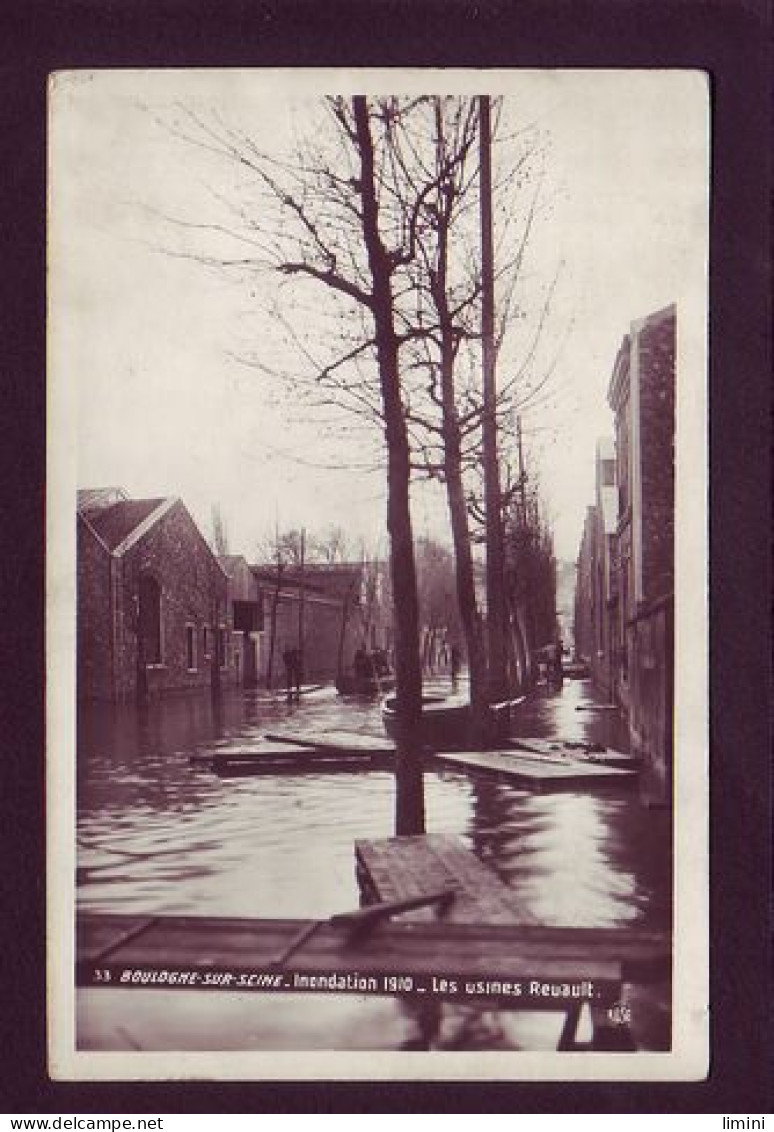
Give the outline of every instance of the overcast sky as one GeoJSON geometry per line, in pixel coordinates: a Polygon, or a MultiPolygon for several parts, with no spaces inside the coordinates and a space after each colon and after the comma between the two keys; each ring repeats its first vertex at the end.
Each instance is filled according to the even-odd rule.
{"type": "MultiPolygon", "coordinates": [[[[536,72],[460,73],[354,73],[226,71],[73,72],[56,76],[51,99],[50,377],[72,402],[73,415],[52,437],[61,466],[75,457],[74,482],[81,487],[121,485],[134,496],[180,494],[207,536],[214,502],[223,508],[232,550],[254,558],[259,541],[275,523],[319,529],[335,524],[385,549],[384,470],[344,472],[326,467],[337,462],[337,441],[273,401],[260,376],[239,366],[229,354],[236,333],[262,334],[250,316],[246,291],[188,261],[158,253],[169,241],[169,229],[153,212],[214,219],[212,187],[228,189],[227,175],[209,155],[176,142],[159,123],[180,102],[247,127],[261,146],[280,145],[303,117],[304,98],[335,89],[400,93],[505,93],[511,114],[545,133],[548,181],[557,189],[554,204],[532,245],[538,274],[563,260],[556,332],[573,322],[557,371],[563,395],[532,441],[553,521],[558,556],[575,559],[586,505],[593,501],[593,465],[596,437],[613,432],[605,394],[618,348],[632,321],[677,301],[680,335],[701,334],[706,265],[707,101],[705,78],[696,72],[536,72]]],[[[446,519],[440,493],[421,491],[415,497],[415,529],[440,532],[446,519]]],[[[685,382],[702,381],[702,373],[685,373],[685,382]]]]}

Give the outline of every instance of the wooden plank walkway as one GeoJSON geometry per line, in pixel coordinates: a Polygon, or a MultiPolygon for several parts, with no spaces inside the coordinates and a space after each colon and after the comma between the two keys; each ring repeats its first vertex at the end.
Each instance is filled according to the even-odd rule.
{"type": "Polygon", "coordinates": [[[516,751],[507,749],[467,752],[436,752],[432,760],[461,770],[468,770],[497,775],[506,780],[538,789],[574,789],[580,787],[615,786],[627,786],[637,781],[637,773],[633,770],[595,764],[588,761],[572,760],[559,756],[552,758],[543,754],[516,751]]]}
{"type": "MultiPolygon", "coordinates": [[[[360,840],[355,843],[356,866],[362,889],[367,900],[383,901],[402,900],[428,892],[450,888],[455,891],[455,898],[443,915],[444,923],[495,924],[514,924],[535,923],[520,907],[513,890],[466,848],[460,838],[446,835],[428,835],[377,840],[360,840]]],[[[438,918],[433,909],[421,909],[407,914],[405,918],[423,922],[438,918]]]]}
{"type": "MultiPolygon", "coordinates": [[[[487,980],[491,984],[505,980],[599,980],[613,984],[625,981],[643,982],[662,979],[669,969],[670,955],[668,939],[660,934],[629,929],[576,929],[497,924],[386,922],[355,938],[344,924],[312,921],[80,913],[76,925],[76,981],[79,986],[108,987],[146,985],[162,989],[213,987],[225,990],[304,989],[296,985],[272,985],[251,977],[257,973],[348,974],[399,973],[429,980],[438,975],[487,980]],[[120,981],[124,971],[140,974],[120,981]],[[154,972],[162,974],[159,979],[141,977],[154,972]]],[[[527,1008],[560,1009],[556,997],[537,997],[527,1008]]],[[[376,990],[383,994],[401,993],[402,988],[384,982],[376,990]]],[[[498,998],[497,988],[488,987],[477,997],[498,998]]]]}

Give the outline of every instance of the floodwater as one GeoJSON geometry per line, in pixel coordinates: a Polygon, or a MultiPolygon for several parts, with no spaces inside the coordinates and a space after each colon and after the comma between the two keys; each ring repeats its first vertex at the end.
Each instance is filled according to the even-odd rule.
{"type": "MultiPolygon", "coordinates": [[[[191,762],[191,754],[255,748],[266,733],[281,727],[343,728],[381,734],[378,704],[341,700],[332,689],[323,689],[290,706],[264,692],[230,692],[217,712],[208,694],[171,698],[139,712],[135,707],[83,709],[79,722],[77,769],[77,906],[85,911],[282,918],[323,918],[359,906],[353,847],[355,839],[387,837],[393,834],[394,782],[390,772],[375,771],[284,774],[222,778],[191,762]]],[[[488,777],[442,770],[425,773],[427,832],[456,834],[514,890],[527,915],[556,926],[669,928],[671,859],[669,812],[645,808],[632,788],[538,793],[488,777]]],[[[410,1048],[416,1037],[416,1017],[400,999],[179,991],[90,989],[78,992],[77,1037],[79,1048],[105,1050],[269,1050],[410,1048]]],[[[553,1013],[445,1007],[433,1049],[554,1049],[563,1018],[553,1013]]],[[[517,734],[590,741],[625,750],[626,742],[617,713],[595,709],[588,682],[566,681],[560,693],[539,692],[520,712],[517,734]]],[[[669,1035],[668,989],[630,989],[637,1008],[633,1024],[639,1048],[666,1049],[669,1035]]]]}

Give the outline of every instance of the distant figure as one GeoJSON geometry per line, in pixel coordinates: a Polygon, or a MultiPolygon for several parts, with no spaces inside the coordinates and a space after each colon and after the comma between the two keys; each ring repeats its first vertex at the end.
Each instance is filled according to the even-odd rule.
{"type": "Polygon", "coordinates": [[[556,648],[556,675],[557,687],[561,688],[563,683],[563,657],[564,649],[562,640],[559,638],[556,648]]]}
{"type": "Polygon", "coordinates": [[[285,667],[286,675],[287,701],[291,702],[293,698],[300,700],[301,671],[301,661],[299,649],[290,647],[283,652],[283,659],[285,667]]]}
{"type": "Polygon", "coordinates": [[[459,674],[461,665],[461,657],[459,648],[456,644],[452,644],[451,649],[450,656],[451,674],[452,688],[456,689],[458,685],[459,674]]]}
{"type": "Polygon", "coordinates": [[[354,655],[353,666],[355,676],[359,678],[367,678],[371,676],[372,672],[371,663],[364,647],[360,646],[354,655]]]}
{"type": "Polygon", "coordinates": [[[549,646],[548,657],[548,661],[547,680],[548,684],[558,690],[562,688],[563,682],[563,667],[562,656],[563,648],[561,639],[549,646]]]}

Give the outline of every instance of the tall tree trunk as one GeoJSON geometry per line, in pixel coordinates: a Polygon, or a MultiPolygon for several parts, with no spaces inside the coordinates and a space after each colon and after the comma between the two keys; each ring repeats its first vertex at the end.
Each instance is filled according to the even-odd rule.
{"type": "Polygon", "coordinates": [[[399,345],[394,323],[394,305],[392,289],[393,264],[381,239],[374,167],[374,148],[365,96],[354,96],[353,101],[355,127],[361,167],[360,188],[362,207],[362,226],[373,284],[371,308],[375,327],[376,348],[388,455],[388,488],[387,523],[390,541],[390,563],[395,617],[396,733],[396,835],[424,833],[424,802],[421,735],[422,707],[421,701],[422,683],[419,649],[419,621],[416,574],[410,506],[410,451],[399,381],[399,345]]]}
{"type": "MultiPolygon", "coordinates": [[[[485,745],[488,731],[487,659],[484,629],[477,605],[469,524],[462,469],[462,439],[455,393],[455,331],[448,300],[448,258],[451,215],[451,200],[447,198],[446,207],[438,207],[438,238],[436,271],[431,275],[431,290],[439,322],[442,431],[447,500],[454,551],[457,603],[465,639],[470,685],[471,723],[470,740],[476,745],[485,745]]],[[[440,142],[440,112],[436,111],[438,138],[440,142]]]]}
{"type": "Polygon", "coordinates": [[[485,744],[488,730],[487,660],[482,621],[477,606],[470,535],[462,472],[461,439],[454,395],[453,362],[450,351],[442,349],[442,393],[444,420],[443,432],[448,505],[454,550],[457,602],[465,639],[469,670],[471,715],[471,740],[477,745],[485,744]]]}
{"type": "Polygon", "coordinates": [[[504,579],[504,557],[497,433],[495,371],[493,225],[491,202],[492,193],[490,101],[488,95],[480,98],[480,205],[481,209],[483,393],[484,406],[483,425],[484,473],[486,512],[487,637],[489,650],[489,694],[492,701],[502,700],[507,693],[505,640],[507,615],[504,579]]]}

